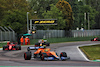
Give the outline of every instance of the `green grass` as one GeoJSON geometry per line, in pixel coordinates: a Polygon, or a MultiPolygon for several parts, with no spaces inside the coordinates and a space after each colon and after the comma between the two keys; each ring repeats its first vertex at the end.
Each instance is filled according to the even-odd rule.
{"type": "MultiPolygon", "coordinates": [[[[93,38],[95,37],[75,37],[77,38],[72,37],[68,38],[70,37],[67,37],[63,38],[50,38],[46,40],[50,43],[57,43],[64,42],[68,42],[81,41],[89,41],[93,38]]],[[[39,39],[32,39],[31,38],[30,43],[33,44],[37,43],[39,39]]]]}
{"type": "Polygon", "coordinates": [[[5,45],[7,45],[7,43],[0,43],[0,48],[4,46],[5,45]]]}
{"type": "MultiPolygon", "coordinates": [[[[95,37],[93,36],[91,37],[75,37],[77,38],[71,37],[59,38],[50,38],[46,40],[50,43],[57,43],[64,42],[68,42],[81,41],[89,41],[93,38],[95,37]]],[[[30,39],[30,44],[33,45],[38,42],[39,39],[30,39]]],[[[6,43],[0,43],[0,47],[4,47],[2,46],[8,44],[6,43]]]]}
{"type": "Polygon", "coordinates": [[[100,59],[100,44],[97,45],[89,46],[80,47],[81,50],[85,53],[88,58],[88,59],[93,60],[100,59]]]}

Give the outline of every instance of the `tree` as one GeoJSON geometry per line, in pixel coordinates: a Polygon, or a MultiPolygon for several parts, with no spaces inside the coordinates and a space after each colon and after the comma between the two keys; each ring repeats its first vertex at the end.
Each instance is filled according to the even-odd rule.
{"type": "MultiPolygon", "coordinates": [[[[62,11],[59,10],[55,5],[51,4],[50,7],[51,7],[50,11],[46,11],[48,12],[44,11],[44,13],[42,13],[43,17],[46,19],[57,19],[57,25],[56,26],[52,25],[54,26],[50,25],[49,28],[50,29],[64,29],[66,26],[65,19],[63,19],[63,16],[62,11]]],[[[47,29],[47,26],[44,26],[45,29],[47,29]]]]}
{"type": "Polygon", "coordinates": [[[64,0],[66,1],[71,5],[73,13],[73,21],[74,21],[72,29],[76,29],[77,26],[78,28],[79,23],[80,25],[79,20],[79,12],[80,8],[79,10],[78,0],[64,0]]]}
{"type": "Polygon", "coordinates": [[[35,10],[37,13],[36,13],[38,17],[38,18],[42,18],[43,19],[42,13],[45,11],[51,10],[50,9],[50,4],[56,4],[58,0],[29,0],[30,6],[30,10],[32,10],[31,14],[34,15],[35,10]]]}
{"type": "Polygon", "coordinates": [[[80,8],[79,13],[79,25],[78,23],[79,27],[78,25],[79,28],[84,27],[86,30],[88,27],[88,14],[89,12],[89,16],[90,28],[92,28],[94,26],[95,22],[95,17],[97,13],[98,15],[98,12],[93,8],[89,5],[84,5],[83,1],[80,1],[79,4],[79,10],[80,8]],[[85,15],[83,14],[86,13],[86,22],[84,19],[85,15]]]}
{"type": "Polygon", "coordinates": [[[71,29],[73,22],[72,9],[70,5],[67,1],[61,0],[59,0],[57,4],[56,3],[56,7],[60,9],[62,12],[64,16],[64,18],[66,22],[66,26],[65,30],[67,30],[71,29]]]}
{"type": "Polygon", "coordinates": [[[95,21],[96,23],[92,28],[96,29],[94,28],[99,29],[100,29],[100,0],[85,0],[86,5],[88,5],[95,9],[95,10],[99,12],[95,17],[95,21]]]}
{"type": "Polygon", "coordinates": [[[2,26],[10,26],[15,32],[20,33],[26,32],[26,12],[23,12],[18,10],[15,10],[11,11],[5,12],[5,15],[2,17],[5,19],[2,19],[2,23],[3,21],[2,26]]]}
{"type": "Polygon", "coordinates": [[[28,6],[27,8],[28,4],[25,0],[12,0],[14,1],[8,0],[2,0],[4,1],[1,3],[0,4],[5,7],[1,9],[3,10],[1,12],[4,14],[0,16],[2,17],[2,19],[0,24],[2,25],[0,26],[9,26],[15,31],[17,32],[15,33],[21,33],[25,32],[26,28],[26,14],[28,10],[28,6]],[[3,2],[4,4],[2,4],[3,2]]]}
{"type": "Polygon", "coordinates": [[[5,0],[1,1],[3,0],[0,0],[0,23],[1,25],[1,21],[3,18],[2,17],[4,13],[4,12],[6,9],[7,7],[3,4],[5,4],[5,0]]]}

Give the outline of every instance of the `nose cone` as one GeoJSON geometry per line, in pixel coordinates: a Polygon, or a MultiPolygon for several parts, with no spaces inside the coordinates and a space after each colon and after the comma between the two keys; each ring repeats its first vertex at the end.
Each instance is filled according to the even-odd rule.
{"type": "Polygon", "coordinates": [[[11,44],[10,46],[9,44],[9,50],[13,49],[12,48],[11,44]]]}

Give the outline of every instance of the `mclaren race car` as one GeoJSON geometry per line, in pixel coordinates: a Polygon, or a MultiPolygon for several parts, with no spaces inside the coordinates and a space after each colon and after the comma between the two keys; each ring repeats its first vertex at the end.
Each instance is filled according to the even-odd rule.
{"type": "Polygon", "coordinates": [[[39,39],[38,43],[35,43],[36,48],[38,46],[44,46],[42,45],[50,46],[50,43],[47,42],[47,40],[42,40],[44,39],[40,40],[39,39]]]}
{"type": "MultiPolygon", "coordinates": [[[[47,48],[43,46],[42,46],[39,48],[33,47],[33,49],[38,49],[36,51],[32,53],[32,51],[25,52],[24,55],[24,59],[27,60],[31,60],[32,56],[34,58],[40,58],[42,60],[66,60],[71,58],[69,56],[68,58],[66,52],[61,52],[60,57],[60,59],[57,54],[58,53],[53,52],[55,51],[49,51],[52,49],[48,48],[47,48]]],[[[32,47],[31,48],[32,50],[32,47]]]]}
{"type": "Polygon", "coordinates": [[[96,38],[91,39],[91,41],[100,41],[100,38],[96,37],[96,38]]]}
{"type": "Polygon", "coordinates": [[[18,43],[8,42],[6,46],[3,46],[3,50],[21,50],[21,45],[16,44],[18,43]]]}

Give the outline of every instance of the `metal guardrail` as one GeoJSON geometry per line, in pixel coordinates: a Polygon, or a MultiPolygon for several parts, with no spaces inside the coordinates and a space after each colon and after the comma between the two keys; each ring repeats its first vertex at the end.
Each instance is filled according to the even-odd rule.
{"type": "Polygon", "coordinates": [[[72,36],[75,37],[85,37],[92,36],[96,36],[100,35],[100,30],[72,30],[72,36]]]}
{"type": "MultiPolygon", "coordinates": [[[[96,36],[100,35],[100,30],[73,30],[69,31],[61,30],[36,30],[36,33],[34,34],[32,34],[32,38],[36,39],[40,39],[45,38],[43,39],[47,38],[45,39],[50,38],[57,38],[62,37],[60,38],[65,37],[85,37],[92,36],[96,36]]],[[[0,41],[16,41],[17,37],[15,37],[16,33],[13,31],[15,30],[13,30],[9,27],[1,27],[0,25],[0,41]]]]}
{"type": "Polygon", "coordinates": [[[4,27],[0,26],[0,41],[15,41],[16,39],[15,35],[16,33],[9,27],[4,27]]]}
{"type": "Polygon", "coordinates": [[[61,30],[37,30],[35,35],[34,33],[33,35],[34,40],[35,39],[39,38],[37,39],[42,38],[51,38],[64,37],[85,37],[92,36],[96,36],[100,35],[100,30],[73,30],[69,31],[61,30]]]}

